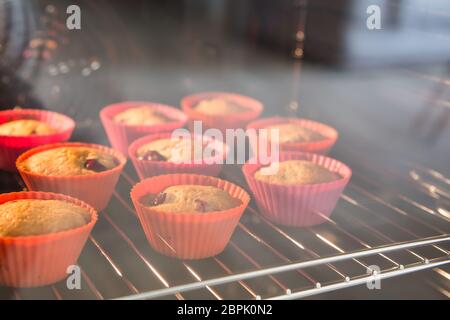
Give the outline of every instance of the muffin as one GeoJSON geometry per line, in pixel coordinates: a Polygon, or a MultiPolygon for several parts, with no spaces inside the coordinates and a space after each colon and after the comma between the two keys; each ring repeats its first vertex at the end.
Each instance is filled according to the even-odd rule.
{"type": "Polygon", "coordinates": [[[92,207],[77,199],[61,194],[41,192],[16,192],[0,194],[0,286],[19,287],[33,287],[49,285],[62,280],[68,276],[67,271],[68,267],[77,264],[77,260],[97,220],[97,213],[92,207]]]}
{"type": "Polygon", "coordinates": [[[189,173],[216,176],[220,173],[228,153],[228,146],[219,141],[210,138],[205,136],[198,136],[194,135],[185,139],[180,137],[172,137],[172,133],[163,133],[161,134],[150,135],[137,140],[131,144],[128,153],[139,176],[142,179],[152,176],[174,173],[189,173]]]}
{"type": "Polygon", "coordinates": [[[231,197],[229,193],[219,188],[213,186],[191,185],[178,185],[167,188],[158,194],[144,199],[144,202],[151,205],[155,210],[174,213],[186,212],[191,213],[202,213],[227,210],[240,205],[241,201],[238,199],[231,197]]]}
{"type": "Polygon", "coordinates": [[[263,107],[261,102],[250,97],[232,93],[220,92],[207,92],[191,95],[183,98],[181,102],[182,110],[189,116],[189,125],[192,130],[195,121],[201,121],[204,128],[215,128],[225,132],[226,129],[231,129],[244,128],[247,123],[255,119],[261,114],[263,107]]]}
{"type": "Polygon", "coordinates": [[[316,154],[295,152],[281,152],[280,157],[280,162],[272,165],[274,170],[278,165],[278,171],[271,175],[263,175],[261,171],[264,166],[253,159],[249,160],[242,168],[244,175],[261,214],[269,220],[281,225],[292,226],[310,226],[322,223],[331,215],[343,191],[350,179],[352,173],[351,169],[344,164],[334,159],[316,154]]]}
{"type": "Polygon", "coordinates": [[[256,130],[257,135],[257,139],[250,139],[252,149],[255,155],[262,146],[266,145],[267,150],[270,150],[271,138],[271,130],[277,129],[279,133],[279,150],[283,152],[306,152],[322,154],[326,154],[336,142],[338,137],[338,132],[333,128],[322,123],[307,119],[300,118],[280,117],[272,117],[255,120],[247,125],[246,130],[256,130]],[[267,137],[260,134],[260,130],[267,130],[267,137]]]}
{"type": "Polygon", "coordinates": [[[121,112],[114,116],[114,121],[124,124],[129,125],[150,125],[150,126],[154,125],[163,124],[169,122],[170,120],[168,117],[154,109],[150,106],[144,105],[143,106],[139,106],[131,108],[121,112]]]}
{"type": "Polygon", "coordinates": [[[176,139],[166,138],[152,141],[143,145],[137,150],[136,154],[139,160],[165,161],[174,162],[189,161],[193,161],[195,155],[194,152],[194,143],[189,143],[187,144],[183,143],[183,139],[176,139]]]}
{"type": "Polygon", "coordinates": [[[109,170],[117,166],[118,162],[115,157],[96,148],[84,147],[74,147],[63,147],[55,148],[34,154],[21,163],[20,165],[22,169],[32,173],[50,176],[69,176],[88,175],[109,170]]]}
{"type": "Polygon", "coordinates": [[[262,169],[258,169],[255,174],[255,179],[268,183],[274,183],[283,185],[302,184],[307,184],[324,183],[338,180],[341,177],[336,173],[329,170],[324,167],[309,161],[301,160],[289,160],[278,163],[278,169],[276,173],[272,175],[265,175],[262,171],[262,169]]]}
{"type": "Polygon", "coordinates": [[[128,149],[132,142],[146,135],[172,131],[185,125],[187,121],[187,117],[182,111],[170,106],[157,103],[141,101],[128,101],[114,104],[107,106],[101,110],[100,115],[101,120],[111,146],[127,155],[128,149]]]}
{"type": "Polygon", "coordinates": [[[70,118],[64,115],[46,110],[24,109],[14,109],[10,110],[0,111],[0,170],[15,171],[16,169],[15,162],[19,155],[32,148],[37,146],[65,141],[69,139],[75,127],[75,122],[70,118]]]}
{"type": "MultiPolygon", "coordinates": [[[[203,156],[203,149],[208,146],[208,141],[202,141],[201,138],[187,140],[180,138],[165,138],[154,140],[139,147],[136,153],[138,160],[165,161],[176,163],[193,163],[196,161],[201,161],[203,156]],[[196,151],[195,144],[199,144],[200,148],[196,151]]],[[[215,156],[216,150],[219,146],[217,144],[209,146],[213,148],[212,155],[215,156]]]]}
{"type": "Polygon", "coordinates": [[[15,120],[0,124],[0,135],[15,136],[45,135],[47,135],[56,132],[56,129],[42,121],[31,119],[22,119],[20,120],[15,120]]]}
{"type": "Polygon", "coordinates": [[[224,116],[232,114],[245,112],[249,109],[232,101],[226,99],[220,98],[214,98],[212,99],[208,99],[202,100],[195,106],[195,110],[204,114],[211,115],[220,116],[224,116]]]}
{"type": "Polygon", "coordinates": [[[201,259],[216,255],[223,251],[230,239],[242,215],[250,200],[249,195],[240,187],[230,182],[213,177],[193,174],[167,174],[146,179],[134,186],[131,192],[131,197],[140,221],[150,245],[157,251],[166,255],[183,259],[201,259]]]}
{"type": "Polygon", "coordinates": [[[116,150],[99,145],[83,143],[57,143],[34,148],[22,154],[17,160],[16,165],[19,172],[29,190],[53,192],[66,194],[82,200],[93,206],[96,210],[101,211],[106,207],[112,195],[117,182],[126,162],[126,158],[116,150]]]}
{"type": "MultiPolygon", "coordinates": [[[[306,142],[317,141],[325,139],[325,137],[319,133],[313,130],[303,127],[299,126],[298,124],[290,123],[283,123],[281,124],[271,125],[265,128],[269,130],[278,130],[279,134],[279,143],[287,143],[306,142]]],[[[269,137],[270,139],[270,132],[269,137]]]]}
{"type": "Polygon", "coordinates": [[[0,205],[0,237],[6,237],[29,236],[48,234],[78,228],[88,223],[91,219],[91,213],[86,209],[69,202],[58,200],[23,199],[7,202],[0,205]]]}

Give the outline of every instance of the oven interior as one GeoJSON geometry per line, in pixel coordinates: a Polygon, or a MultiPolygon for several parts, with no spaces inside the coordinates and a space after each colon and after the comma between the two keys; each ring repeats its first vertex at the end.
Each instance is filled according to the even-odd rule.
{"type": "MultiPolygon", "coordinates": [[[[450,46],[450,6],[443,1],[374,1],[381,7],[386,23],[381,30],[366,30],[365,25],[367,1],[173,1],[136,1],[132,4],[121,1],[78,1],[82,14],[82,30],[70,31],[65,26],[67,1],[0,1],[0,106],[5,109],[15,106],[44,108],[64,113],[77,120],[77,128],[71,140],[108,144],[98,116],[99,110],[109,103],[128,100],[150,100],[178,106],[182,96],[201,91],[231,91],[253,96],[265,103],[264,115],[300,116],[324,122],[338,129],[340,138],[329,155],[352,167],[353,176],[332,215],[321,225],[305,228],[282,227],[262,218],[253,202],[245,213],[224,252],[215,257],[201,260],[178,260],[158,254],[149,246],[131,203],[129,192],[138,179],[130,162],[122,175],[108,207],[104,210],[79,259],[82,275],[81,290],[69,290],[64,282],[46,287],[27,289],[0,288],[0,297],[4,299],[255,299],[382,299],[447,299],[450,295],[450,46]],[[369,290],[365,284],[374,276],[373,266],[379,267],[382,290],[369,290]]],[[[0,192],[8,192],[26,189],[19,175],[0,172],[0,192]]],[[[247,188],[239,165],[226,165],[220,176],[247,188]]]]}

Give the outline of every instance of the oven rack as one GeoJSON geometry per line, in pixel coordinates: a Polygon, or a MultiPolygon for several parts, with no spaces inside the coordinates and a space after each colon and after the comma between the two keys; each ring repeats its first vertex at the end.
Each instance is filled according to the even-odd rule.
{"type": "MultiPolygon", "coordinates": [[[[129,164],[121,177],[109,207],[99,215],[99,220],[79,260],[79,265],[82,271],[82,286],[80,290],[69,290],[63,281],[52,286],[30,289],[0,288],[0,296],[15,299],[220,299],[295,299],[364,284],[375,279],[381,280],[431,268],[440,281],[429,284],[441,294],[448,297],[448,290],[441,284],[450,278],[450,248],[450,220],[439,212],[439,200],[448,194],[448,182],[442,174],[430,169],[402,164],[403,169],[389,168],[380,162],[381,171],[376,171],[377,167],[361,158],[352,157],[351,150],[341,150],[353,161],[347,162],[353,169],[354,175],[332,215],[323,225],[307,228],[290,228],[277,226],[259,215],[253,203],[249,206],[225,251],[216,257],[197,261],[179,260],[162,256],[151,249],[146,240],[128,196],[129,190],[138,180],[129,164]],[[401,190],[393,195],[382,191],[379,180],[386,182],[390,189],[401,190]]],[[[229,166],[224,171],[223,178],[245,186],[239,166],[229,166]]],[[[24,187],[19,177],[15,174],[20,189],[24,187]]]]}
{"type": "MultiPolygon", "coordinates": [[[[430,245],[442,242],[450,242],[450,236],[441,236],[421,240],[395,244],[364,250],[306,261],[288,264],[245,273],[238,274],[219,278],[201,281],[169,288],[147,292],[125,297],[118,299],[123,300],[138,300],[158,298],[173,294],[224,284],[231,282],[238,281],[300,269],[324,264],[328,264],[348,259],[355,259],[366,256],[376,254],[381,254],[397,250],[408,249],[420,246],[430,245]]],[[[395,268],[381,272],[368,268],[368,275],[351,278],[347,276],[343,281],[322,286],[321,282],[317,282],[313,288],[295,292],[288,288],[285,294],[269,298],[268,300],[293,299],[305,297],[367,283],[378,279],[380,280],[426,269],[441,266],[450,263],[450,259],[445,257],[430,260],[426,259],[422,262],[417,263],[406,267],[400,264],[395,268]]],[[[261,299],[261,296],[256,296],[257,300],[261,299]]]]}

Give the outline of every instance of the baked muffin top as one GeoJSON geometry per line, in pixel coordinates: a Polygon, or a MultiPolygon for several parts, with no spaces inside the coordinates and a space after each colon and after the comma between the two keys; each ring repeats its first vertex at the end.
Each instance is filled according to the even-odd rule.
{"type": "Polygon", "coordinates": [[[171,120],[163,114],[157,110],[150,106],[142,105],[144,106],[138,106],[131,108],[124,110],[126,111],[121,112],[114,116],[114,121],[120,123],[128,125],[146,125],[150,126],[155,125],[167,123],[171,120]]]}
{"type": "Polygon", "coordinates": [[[275,129],[279,130],[279,142],[282,143],[311,142],[325,139],[325,137],[317,132],[307,128],[301,126],[295,123],[282,123],[280,124],[272,125],[265,128],[271,130],[275,129]]]}
{"type": "Polygon", "coordinates": [[[111,155],[95,148],[78,146],[68,146],[64,147],[59,147],[47,150],[34,154],[19,164],[21,168],[29,172],[50,176],[64,176],[87,175],[112,169],[118,165],[117,159],[111,155]]]}
{"type": "Polygon", "coordinates": [[[159,194],[145,197],[144,196],[143,203],[147,204],[160,211],[174,213],[201,213],[226,210],[239,206],[242,202],[238,199],[232,197],[229,193],[222,189],[213,186],[193,185],[175,185],[167,188],[159,194]]]}
{"type": "Polygon", "coordinates": [[[283,161],[278,164],[279,166],[277,173],[272,175],[265,175],[261,173],[261,169],[256,171],[254,177],[258,180],[269,183],[288,185],[297,184],[307,184],[324,183],[334,181],[340,179],[340,175],[312,162],[303,160],[290,160],[286,161],[283,161]]]}
{"type": "Polygon", "coordinates": [[[57,130],[46,123],[41,121],[30,119],[21,119],[19,120],[15,120],[0,124],[0,135],[13,136],[19,136],[42,135],[53,134],[57,130]]]}
{"type": "Polygon", "coordinates": [[[25,199],[21,200],[16,200],[7,202],[0,205],[0,236],[5,237],[30,236],[48,234],[77,228],[89,223],[91,219],[91,215],[86,209],[71,203],[60,200],[50,200],[25,199]]]}
{"type": "Polygon", "coordinates": [[[162,139],[154,140],[140,147],[136,152],[138,159],[142,160],[165,161],[177,163],[183,162],[184,163],[188,163],[194,161],[194,159],[202,159],[203,149],[207,144],[197,139],[186,140],[179,138],[171,139],[173,138],[164,138],[162,139]],[[194,148],[195,143],[199,143],[200,142],[202,147],[199,151],[194,148]]]}
{"type": "Polygon", "coordinates": [[[216,98],[211,99],[205,99],[201,101],[195,106],[195,110],[202,113],[209,115],[215,115],[220,116],[227,115],[235,113],[240,113],[248,111],[248,108],[245,107],[231,101],[224,99],[216,98]]]}

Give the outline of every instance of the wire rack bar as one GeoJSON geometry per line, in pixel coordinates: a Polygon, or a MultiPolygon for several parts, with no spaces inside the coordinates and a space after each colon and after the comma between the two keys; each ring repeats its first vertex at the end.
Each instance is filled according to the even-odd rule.
{"type": "Polygon", "coordinates": [[[448,264],[450,263],[450,258],[445,260],[432,261],[428,263],[422,263],[419,265],[404,268],[400,268],[392,271],[382,272],[378,274],[349,280],[349,281],[332,284],[324,286],[319,286],[315,288],[298,292],[293,293],[289,293],[282,295],[270,298],[267,300],[284,300],[297,299],[319,294],[337,290],[367,283],[369,281],[377,279],[380,280],[402,275],[448,264]]]}
{"type": "Polygon", "coordinates": [[[354,252],[331,256],[312,260],[289,264],[243,273],[207,280],[197,282],[173,287],[165,289],[156,290],[120,298],[119,299],[131,300],[136,299],[150,299],[197,289],[203,288],[207,286],[214,286],[247,279],[273,274],[290,271],[303,268],[350,259],[376,254],[405,249],[449,241],[450,237],[449,235],[433,237],[417,241],[412,241],[383,246],[376,248],[362,250],[354,252]]]}
{"type": "MultiPolygon", "coordinates": [[[[411,182],[398,172],[389,178],[405,184],[409,182],[405,194],[396,194],[388,200],[382,195],[374,191],[382,187],[376,179],[368,179],[362,172],[380,172],[382,177],[388,177],[391,171],[379,170],[369,162],[358,161],[354,173],[356,179],[352,180],[332,218],[320,214],[326,222],[320,226],[303,228],[301,234],[295,229],[279,227],[262,216],[250,205],[247,210],[246,219],[242,219],[237,228],[239,236],[243,236],[247,246],[241,246],[239,237],[231,239],[225,256],[212,257],[208,262],[219,267],[219,275],[209,276],[200,262],[177,261],[176,263],[187,271],[183,284],[171,283],[163,273],[165,265],[156,257],[147,254],[145,248],[133,240],[132,229],[121,223],[120,212],[131,213],[134,220],[136,214],[124,192],[137,181],[124,171],[114,197],[119,205],[108,209],[102,215],[105,227],[118,235],[117,239],[125,244],[127,252],[133,252],[146,267],[139,279],[133,275],[132,282],[124,275],[131,276],[121,257],[110,254],[113,243],[100,241],[102,235],[91,234],[90,241],[104,260],[104,268],[111,268],[132,295],[112,294],[120,299],[145,299],[174,296],[178,299],[186,299],[181,293],[201,289],[215,299],[225,299],[228,293],[212,287],[231,283],[244,289],[240,297],[258,299],[264,296],[276,299],[291,299],[351,287],[367,280],[366,272],[368,264],[360,258],[373,255],[378,256],[391,264],[381,272],[391,277],[419,270],[433,267],[435,263],[446,264],[450,257],[446,245],[450,239],[444,217],[436,213],[429,201],[420,203],[408,197],[411,188],[434,200],[447,194],[444,186],[439,193],[430,193],[420,184],[411,182]],[[284,280],[284,275],[276,275],[287,271],[294,271],[308,282],[295,287],[295,293],[289,288],[290,282],[284,280]],[[273,285],[275,292],[259,292],[246,280],[265,276],[261,283],[266,288],[273,285]],[[272,254],[269,262],[259,262],[259,255],[249,249],[250,241],[259,244],[264,254],[272,254]],[[142,292],[136,285],[150,276],[159,280],[149,291],[142,292]],[[440,262],[421,250],[411,250],[420,246],[436,249],[445,255],[440,262]],[[226,255],[249,265],[251,269],[236,269],[226,255]],[[314,275],[320,267],[327,267],[325,275],[330,277],[329,270],[335,274],[332,280],[323,279],[322,274],[314,275]],[[382,228],[365,218],[372,214],[389,229],[382,228]],[[402,257],[406,257],[404,253],[410,253],[414,262],[405,263],[402,257]],[[348,259],[348,270],[337,263],[348,259]],[[343,206],[354,207],[343,216],[343,206]],[[311,274],[303,268],[317,266],[311,274]],[[396,236],[397,231],[407,241],[397,242],[403,238],[396,236]],[[286,246],[279,247],[278,241],[287,242],[286,246]],[[409,222],[420,228],[414,229],[408,227],[409,222]],[[405,208],[406,203],[413,207],[411,211],[405,208]],[[359,233],[365,229],[368,233],[359,233]],[[358,272],[352,274],[352,268],[358,272]]],[[[439,172],[409,164],[411,168],[419,173],[427,183],[448,184],[448,179],[439,172]]],[[[96,287],[88,274],[82,269],[87,287],[97,299],[104,299],[105,295],[96,287]]],[[[49,286],[47,292],[57,299],[65,298],[69,293],[59,286],[49,286]]],[[[245,186],[244,181],[237,171],[226,171],[226,179],[245,186]]],[[[26,298],[31,292],[14,291],[15,299],[26,298]]],[[[16,176],[19,186],[24,187],[21,178],[16,176]]]]}

